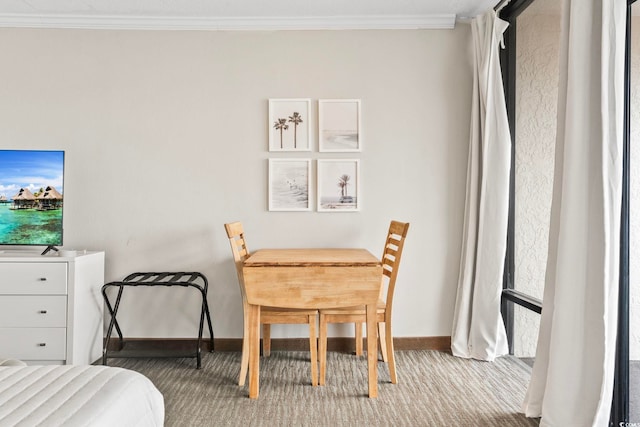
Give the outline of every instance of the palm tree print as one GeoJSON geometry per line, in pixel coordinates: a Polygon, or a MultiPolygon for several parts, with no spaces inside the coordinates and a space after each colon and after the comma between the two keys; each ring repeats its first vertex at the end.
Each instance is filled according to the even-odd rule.
{"type": "Polygon", "coordinates": [[[350,176],[345,174],[341,176],[340,176],[339,180],[338,185],[341,189],[341,196],[343,197],[347,196],[348,190],[347,192],[347,188],[349,184],[350,176]]]}
{"type": "Polygon", "coordinates": [[[289,116],[288,120],[289,122],[294,124],[294,148],[297,148],[297,125],[303,122],[301,115],[297,112],[293,112],[293,116],[289,116]]]}
{"type": "Polygon", "coordinates": [[[281,147],[279,148],[283,149],[283,131],[288,129],[290,125],[287,125],[287,119],[283,118],[278,118],[276,122],[274,122],[274,129],[279,130],[280,132],[280,137],[281,147]]]}

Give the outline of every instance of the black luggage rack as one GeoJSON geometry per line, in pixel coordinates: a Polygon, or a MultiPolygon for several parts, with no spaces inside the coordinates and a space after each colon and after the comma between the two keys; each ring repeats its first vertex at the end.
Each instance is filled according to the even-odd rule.
{"type": "Polygon", "coordinates": [[[204,322],[206,316],[210,335],[210,351],[214,351],[214,338],[210,313],[207,300],[208,282],[205,276],[198,272],[136,272],[127,276],[121,281],[116,281],[105,284],[102,288],[102,294],[111,318],[103,346],[102,364],[106,366],[108,358],[136,357],[195,357],[197,361],[197,369],[201,369],[201,347],[204,322]],[[190,287],[197,289],[201,293],[202,301],[197,344],[195,351],[185,354],[183,350],[178,352],[161,349],[152,352],[146,351],[126,350],[121,329],[116,318],[124,288],[132,286],[164,286],[169,287],[173,286],[190,287]],[[109,345],[114,326],[119,338],[119,350],[110,352],[109,345]],[[107,295],[107,289],[117,287],[118,291],[114,306],[112,306],[107,295]]]}

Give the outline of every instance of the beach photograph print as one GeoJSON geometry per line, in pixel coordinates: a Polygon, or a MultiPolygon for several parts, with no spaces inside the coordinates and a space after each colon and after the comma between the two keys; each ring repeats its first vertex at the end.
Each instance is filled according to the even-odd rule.
{"type": "Polygon", "coordinates": [[[351,212],[360,210],[359,183],[359,160],[355,159],[333,159],[331,160],[319,159],[317,166],[318,194],[318,212],[351,212]]]}
{"type": "Polygon", "coordinates": [[[62,245],[63,217],[63,195],[64,151],[0,150],[0,244],[11,245],[62,245]]]}
{"type": "Polygon", "coordinates": [[[269,99],[269,151],[311,151],[310,140],[310,99],[269,99]]]}
{"type": "Polygon", "coordinates": [[[311,163],[311,159],[269,159],[269,211],[307,211],[311,210],[309,189],[311,163]]]}
{"type": "Polygon", "coordinates": [[[324,152],[357,152],[361,151],[360,110],[360,100],[336,99],[318,100],[319,130],[319,151],[324,152]]]}

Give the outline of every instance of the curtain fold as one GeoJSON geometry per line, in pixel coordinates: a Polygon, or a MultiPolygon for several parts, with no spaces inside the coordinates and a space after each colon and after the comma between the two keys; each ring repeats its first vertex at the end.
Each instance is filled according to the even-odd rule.
{"type": "Polygon", "coordinates": [[[541,426],[608,426],[614,378],[618,291],[624,94],[623,86],[626,0],[564,0],[563,7],[555,170],[547,266],[538,344],[532,376],[522,408],[528,417],[541,417],[541,426]]]}
{"type": "Polygon", "coordinates": [[[454,356],[491,361],[508,352],[506,334],[500,308],[508,219],[509,183],[511,144],[499,59],[499,47],[508,24],[497,17],[492,10],[472,20],[473,61],[474,73],[470,140],[468,164],[462,253],[453,325],[451,349],[454,356]]]}

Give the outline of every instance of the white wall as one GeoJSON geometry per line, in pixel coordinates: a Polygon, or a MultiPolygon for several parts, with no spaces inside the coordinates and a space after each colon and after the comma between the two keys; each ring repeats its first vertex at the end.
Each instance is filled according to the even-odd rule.
{"type": "MultiPolygon", "coordinates": [[[[241,219],[251,248],[360,246],[379,254],[390,219],[411,222],[394,308],[396,336],[450,336],[459,262],[468,142],[471,84],[468,48],[471,33],[465,24],[453,30],[407,31],[205,32],[1,29],[0,40],[0,148],[66,149],[65,190],[65,248],[106,250],[106,280],[116,280],[133,271],[199,270],[210,279],[210,301],[217,338],[242,336],[241,301],[223,223],[241,219]],[[267,152],[267,99],[291,97],[326,98],[361,98],[364,152],[354,155],[267,152]],[[358,213],[267,212],[267,161],[269,157],[361,158],[362,211],[358,213]]],[[[198,311],[197,299],[184,289],[127,290],[119,319],[127,337],[194,337],[198,311]]],[[[306,336],[306,328],[274,327],[274,336],[306,336]]],[[[333,330],[333,334],[348,335],[351,329],[333,330]]]]}

